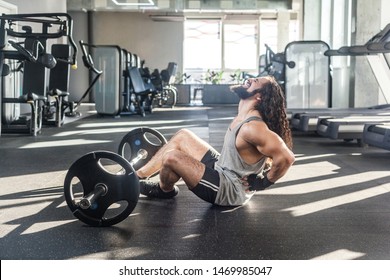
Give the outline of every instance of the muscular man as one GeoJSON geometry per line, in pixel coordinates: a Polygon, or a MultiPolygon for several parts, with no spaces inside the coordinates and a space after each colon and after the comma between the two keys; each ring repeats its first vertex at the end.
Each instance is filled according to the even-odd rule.
{"type": "Polygon", "coordinates": [[[292,143],[291,134],[285,112],[285,101],[282,90],[273,77],[261,77],[247,80],[243,85],[238,85],[231,88],[240,98],[238,113],[230,125],[226,133],[223,146],[220,154],[207,143],[188,130],[184,129],[176,133],[157,153],[149,162],[137,171],[137,175],[141,178],[146,178],[159,171],[160,181],[140,180],[141,193],[149,197],[170,198],[177,195],[179,189],[174,185],[181,177],[190,190],[202,199],[216,205],[235,206],[244,204],[253,194],[257,190],[262,190],[270,186],[284,175],[293,163],[295,159],[292,150],[292,143]]]}

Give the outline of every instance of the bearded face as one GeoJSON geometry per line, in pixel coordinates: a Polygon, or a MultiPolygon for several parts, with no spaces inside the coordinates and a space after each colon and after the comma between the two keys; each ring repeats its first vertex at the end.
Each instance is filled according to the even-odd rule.
{"type": "Polygon", "coordinates": [[[242,85],[235,85],[230,88],[234,93],[236,93],[239,98],[243,100],[249,98],[253,96],[257,93],[261,92],[262,88],[266,85],[270,83],[270,77],[266,76],[267,77],[262,77],[252,78],[246,79],[242,85]]]}
{"type": "Polygon", "coordinates": [[[241,99],[247,99],[252,96],[256,94],[256,92],[249,92],[247,87],[244,85],[235,85],[230,88],[231,90],[232,91],[237,94],[237,96],[241,99]]]}

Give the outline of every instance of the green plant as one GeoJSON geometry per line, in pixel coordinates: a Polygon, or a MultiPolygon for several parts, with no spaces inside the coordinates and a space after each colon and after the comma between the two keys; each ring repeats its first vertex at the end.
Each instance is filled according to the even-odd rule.
{"type": "Polygon", "coordinates": [[[221,71],[215,71],[208,69],[206,73],[206,77],[205,80],[207,83],[216,84],[220,84],[222,80],[223,74],[225,72],[221,71]]]}
{"type": "Polygon", "coordinates": [[[231,82],[235,84],[242,84],[244,80],[243,76],[244,76],[242,71],[239,69],[234,72],[234,73],[230,75],[231,79],[231,82]]]}
{"type": "Polygon", "coordinates": [[[180,74],[182,73],[178,72],[175,77],[175,84],[185,84],[188,78],[189,79],[192,76],[190,75],[185,74],[187,73],[180,74]]]}

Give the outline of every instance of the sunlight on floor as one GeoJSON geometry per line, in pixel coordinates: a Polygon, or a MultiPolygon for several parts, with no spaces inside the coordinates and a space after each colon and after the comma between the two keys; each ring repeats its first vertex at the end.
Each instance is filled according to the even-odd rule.
{"type": "Polygon", "coordinates": [[[92,128],[115,127],[136,127],[145,126],[160,125],[177,124],[189,122],[194,122],[194,120],[193,119],[185,120],[167,120],[163,119],[165,120],[145,120],[139,121],[119,122],[115,122],[93,123],[86,123],[78,125],[77,128],[81,128],[85,129],[92,128]]]}
{"type": "Polygon", "coordinates": [[[125,248],[114,250],[106,250],[106,251],[89,254],[84,255],[80,256],[77,256],[73,259],[81,260],[86,259],[86,260],[90,259],[97,260],[118,259],[125,259],[136,258],[144,255],[151,254],[150,249],[147,249],[139,247],[127,247],[129,248],[125,248]]]}
{"type": "MultiPolygon", "coordinates": [[[[336,176],[332,178],[326,178],[322,180],[312,180],[313,177],[308,177],[311,179],[304,183],[292,184],[288,186],[284,187],[277,188],[277,187],[266,190],[261,193],[263,195],[295,195],[311,193],[329,190],[345,187],[352,186],[356,184],[360,184],[387,177],[390,175],[389,171],[372,171],[343,176],[336,176]],[[315,182],[315,186],[313,186],[313,182],[315,182]]],[[[324,162],[320,164],[324,167],[324,162]]],[[[310,165],[313,166],[313,164],[310,165]]]]}
{"type": "Polygon", "coordinates": [[[311,260],[353,260],[361,257],[365,255],[365,253],[351,251],[346,249],[342,249],[332,252],[328,253],[321,256],[316,257],[311,260]]]}
{"type": "Polygon", "coordinates": [[[47,141],[32,143],[22,146],[18,149],[24,149],[45,148],[50,148],[67,146],[82,145],[88,145],[106,143],[112,142],[113,141],[103,140],[93,140],[77,139],[73,139],[71,140],[47,141]]]}
{"type": "MultiPolygon", "coordinates": [[[[63,132],[53,135],[53,137],[65,137],[77,135],[100,135],[105,134],[122,133],[126,133],[130,131],[134,128],[137,128],[135,127],[117,127],[115,128],[103,128],[99,129],[81,130],[77,130],[73,131],[63,132]]],[[[159,126],[157,131],[161,131],[165,129],[177,129],[195,127],[202,127],[198,124],[182,124],[184,125],[166,126],[159,126]]],[[[148,128],[157,129],[152,126],[148,126],[148,128]]]]}
{"type": "Polygon", "coordinates": [[[342,195],[305,204],[281,210],[282,211],[289,211],[294,217],[306,215],[325,210],[336,207],[338,206],[360,201],[377,196],[385,194],[390,192],[388,188],[390,184],[385,184],[370,188],[363,190],[354,192],[342,195]]]}
{"type": "Polygon", "coordinates": [[[23,232],[22,231],[21,235],[29,234],[32,234],[48,230],[56,228],[75,221],[74,219],[70,220],[61,220],[57,221],[45,222],[36,223],[31,226],[23,232]]]}

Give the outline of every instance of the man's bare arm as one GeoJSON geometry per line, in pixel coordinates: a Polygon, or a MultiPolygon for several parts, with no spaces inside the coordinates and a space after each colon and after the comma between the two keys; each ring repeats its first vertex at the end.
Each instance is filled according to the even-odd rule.
{"type": "Polygon", "coordinates": [[[271,140],[267,142],[264,146],[258,147],[259,151],[272,159],[272,165],[267,175],[268,181],[275,182],[279,179],[284,176],[290,167],[291,167],[295,160],[294,154],[292,152],[285,144],[280,137],[275,134],[273,136],[271,132],[270,138],[271,140]]]}
{"type": "Polygon", "coordinates": [[[247,127],[246,134],[247,141],[251,143],[256,146],[257,150],[265,156],[272,158],[272,166],[267,175],[268,180],[274,183],[279,179],[284,176],[287,171],[295,161],[295,157],[293,153],[286,145],[282,139],[275,133],[267,128],[266,124],[261,122],[256,124],[256,128],[254,127],[247,127]],[[253,133],[254,130],[257,133],[253,133]]]}

